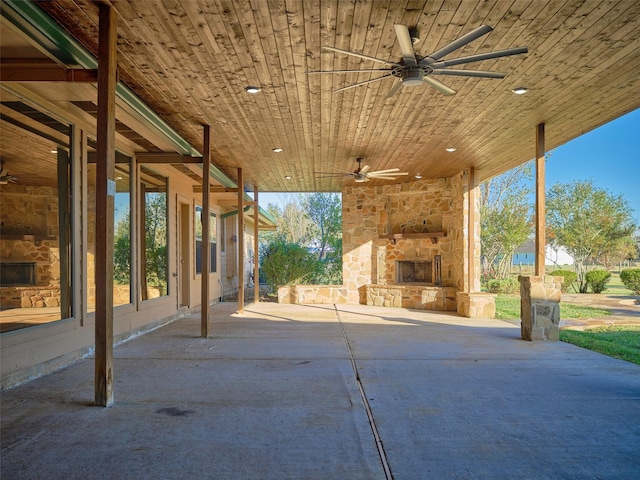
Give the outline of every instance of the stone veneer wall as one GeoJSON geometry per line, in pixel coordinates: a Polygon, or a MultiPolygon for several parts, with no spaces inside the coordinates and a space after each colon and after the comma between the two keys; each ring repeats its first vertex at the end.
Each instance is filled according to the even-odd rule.
{"type": "Polygon", "coordinates": [[[38,187],[15,185],[2,185],[0,192],[0,262],[33,262],[36,266],[36,285],[41,286],[58,286],[60,277],[60,266],[58,240],[58,201],[56,189],[52,187],[38,187]]]}
{"type": "Polygon", "coordinates": [[[405,183],[374,186],[362,185],[346,186],[343,190],[342,200],[343,242],[343,281],[346,288],[349,303],[367,303],[366,285],[391,285],[396,281],[395,262],[399,260],[419,261],[433,261],[434,255],[442,255],[442,286],[463,290],[465,286],[465,274],[464,261],[466,253],[466,194],[463,182],[465,178],[461,173],[452,177],[446,178],[419,180],[405,183]],[[389,234],[412,233],[425,233],[430,232],[445,232],[447,236],[434,240],[427,238],[418,238],[391,240],[379,236],[389,234]]]}
{"type": "Polygon", "coordinates": [[[343,304],[347,303],[346,288],[336,285],[286,285],[278,287],[278,303],[285,304],[343,304]]]}

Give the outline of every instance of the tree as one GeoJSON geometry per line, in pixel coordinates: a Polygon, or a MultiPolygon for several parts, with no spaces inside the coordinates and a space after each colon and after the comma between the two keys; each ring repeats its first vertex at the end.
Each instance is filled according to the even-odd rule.
{"type": "Polygon", "coordinates": [[[333,240],[341,236],[341,216],[342,208],[340,196],[334,193],[315,193],[304,196],[302,202],[302,206],[305,212],[311,221],[315,223],[318,231],[318,260],[322,260],[326,256],[327,248],[330,247],[333,240]]]}
{"type": "Polygon", "coordinates": [[[122,285],[127,285],[130,283],[131,261],[130,226],[130,216],[127,211],[126,215],[119,220],[115,228],[114,245],[114,278],[117,284],[122,285]]]}
{"type": "Polygon", "coordinates": [[[167,272],[168,268],[167,247],[167,202],[166,193],[163,192],[157,193],[146,192],[145,195],[145,253],[146,261],[145,266],[147,286],[152,286],[157,287],[160,291],[160,295],[167,295],[167,272]]]}
{"type": "Polygon", "coordinates": [[[633,237],[631,236],[627,236],[611,241],[607,247],[594,260],[604,266],[606,270],[611,270],[617,265],[628,259],[637,257],[637,246],[633,237]]]}
{"type": "Polygon", "coordinates": [[[340,195],[332,193],[315,193],[298,196],[288,196],[283,208],[273,204],[268,204],[267,211],[276,221],[276,231],[263,234],[260,239],[260,262],[263,270],[267,252],[271,251],[273,256],[284,249],[269,250],[272,245],[295,244],[308,251],[314,251],[315,266],[305,260],[305,264],[311,275],[299,276],[300,281],[321,284],[342,284],[342,225],[341,214],[342,210],[340,195]]]}
{"type": "Polygon", "coordinates": [[[529,238],[533,230],[533,225],[531,219],[531,206],[526,198],[532,191],[531,182],[531,164],[524,164],[480,184],[481,247],[483,262],[483,276],[488,277],[492,274],[501,279],[508,274],[512,257],[516,249],[529,238]]]}
{"type": "Polygon", "coordinates": [[[632,210],[628,203],[621,195],[617,196],[595,186],[592,181],[577,181],[570,184],[557,183],[548,191],[546,200],[547,210],[546,220],[547,226],[547,238],[549,243],[565,247],[568,253],[573,257],[579,284],[579,291],[584,294],[587,290],[586,271],[586,260],[600,258],[614,251],[624,237],[631,237],[635,227],[632,217],[632,210]]]}
{"type": "Polygon", "coordinates": [[[262,263],[261,268],[265,276],[268,285],[271,291],[275,292],[280,285],[289,285],[297,283],[303,283],[311,279],[316,275],[319,264],[318,260],[304,248],[299,245],[280,240],[276,240],[268,244],[263,244],[261,253],[262,263]]]}
{"type": "Polygon", "coordinates": [[[302,207],[299,199],[295,197],[289,198],[282,209],[275,205],[270,203],[266,210],[276,221],[276,231],[269,234],[264,235],[264,239],[268,242],[276,240],[300,245],[306,248],[312,243],[315,236],[317,228],[302,207]]]}

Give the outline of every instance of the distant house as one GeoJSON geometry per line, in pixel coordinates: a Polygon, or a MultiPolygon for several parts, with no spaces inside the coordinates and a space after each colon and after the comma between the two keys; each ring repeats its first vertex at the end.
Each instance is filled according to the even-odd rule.
{"type": "MultiPolygon", "coordinates": [[[[529,239],[521,246],[516,249],[513,258],[512,265],[531,265],[535,264],[535,242],[533,239],[529,239]]],[[[556,249],[549,245],[546,245],[545,265],[571,265],[575,262],[573,259],[562,246],[556,249]]]]}

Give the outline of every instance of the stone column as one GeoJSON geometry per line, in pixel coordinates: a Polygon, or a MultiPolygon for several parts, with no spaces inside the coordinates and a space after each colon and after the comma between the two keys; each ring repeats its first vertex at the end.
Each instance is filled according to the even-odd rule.
{"type": "Polygon", "coordinates": [[[523,339],[531,341],[548,340],[555,341],[559,340],[560,304],[561,296],[561,285],[564,277],[558,276],[519,276],[521,288],[521,335],[523,339]]]}

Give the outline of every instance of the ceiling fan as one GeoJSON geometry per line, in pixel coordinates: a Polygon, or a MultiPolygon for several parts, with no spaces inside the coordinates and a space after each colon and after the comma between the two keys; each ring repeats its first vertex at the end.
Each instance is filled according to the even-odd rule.
{"type": "Polygon", "coordinates": [[[357,169],[353,172],[337,173],[321,172],[317,172],[320,177],[343,177],[344,179],[353,178],[357,184],[370,181],[372,179],[376,179],[395,180],[397,176],[404,176],[408,175],[408,172],[399,172],[400,168],[385,169],[387,170],[370,171],[370,166],[366,165],[362,166],[363,158],[357,158],[356,161],[358,165],[357,169]]]}
{"type": "Polygon", "coordinates": [[[0,160],[0,185],[5,185],[10,183],[14,183],[17,181],[17,177],[9,174],[7,171],[5,174],[4,165],[5,161],[4,160],[0,160]]]}
{"type": "Polygon", "coordinates": [[[492,27],[485,25],[479,27],[428,55],[420,56],[415,53],[413,45],[419,41],[416,30],[411,34],[407,26],[394,24],[395,31],[402,54],[402,59],[396,62],[381,59],[325,45],[324,49],[361,58],[367,60],[384,64],[388,67],[367,69],[318,71],[306,72],[310,74],[321,74],[330,73],[334,74],[358,72],[384,72],[382,76],[337,89],[336,92],[345,90],[375,82],[388,77],[396,77],[398,80],[386,97],[392,97],[403,85],[408,87],[427,84],[446,95],[454,95],[455,91],[434,78],[433,75],[443,75],[501,79],[505,77],[507,73],[475,70],[453,69],[446,69],[446,67],[476,62],[484,60],[526,53],[529,50],[525,47],[519,47],[456,58],[449,60],[440,60],[445,56],[492,31],[492,27]]]}

